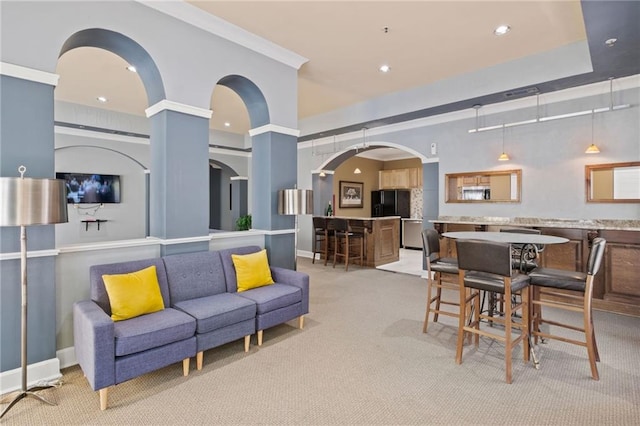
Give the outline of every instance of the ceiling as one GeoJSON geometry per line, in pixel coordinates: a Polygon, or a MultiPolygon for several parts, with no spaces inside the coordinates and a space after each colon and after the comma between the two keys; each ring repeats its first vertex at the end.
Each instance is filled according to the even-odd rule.
{"type": "MultiPolygon", "coordinates": [[[[210,13],[307,58],[298,73],[298,114],[302,119],[359,103],[387,94],[424,86],[457,76],[464,75],[588,39],[592,57],[605,40],[591,40],[586,21],[598,21],[598,37],[604,37],[605,26],[617,18],[615,30],[625,29],[629,20],[628,13],[609,14],[610,6],[587,13],[597,2],[563,1],[475,1],[187,1],[204,13],[210,13]],[[512,30],[503,36],[495,36],[492,31],[500,24],[508,24],[512,30]],[[381,64],[388,64],[392,69],[387,74],[378,71],[381,64]]],[[[127,65],[120,57],[96,48],[78,48],[65,53],[59,60],[57,71],[61,78],[55,92],[56,99],[143,116],[147,106],[144,88],[137,74],[125,70],[127,65]],[[96,96],[108,97],[107,103],[97,103],[96,96]]],[[[245,135],[250,127],[247,112],[240,98],[230,89],[218,85],[212,97],[211,108],[215,111],[210,127],[245,135]]],[[[596,60],[592,58],[595,73],[588,78],[584,76],[547,83],[552,90],[605,79],[596,73],[596,60]]],[[[424,110],[423,116],[446,110],[468,108],[479,100],[475,99],[460,105],[444,105],[439,109],[424,110]]],[[[639,72],[640,62],[636,53],[620,59],[633,64],[626,75],[639,72]]],[[[379,121],[377,125],[410,118],[398,116],[379,121]]],[[[631,20],[634,36],[638,42],[637,21],[631,20]]],[[[354,129],[326,129],[333,134],[354,129]]],[[[632,2],[615,2],[636,8],[632,2]]],[[[492,98],[488,95],[483,104],[492,103],[492,98]]],[[[353,128],[362,128],[363,123],[354,123],[353,128]]],[[[602,69],[600,73],[607,75],[608,70],[602,69]]]]}

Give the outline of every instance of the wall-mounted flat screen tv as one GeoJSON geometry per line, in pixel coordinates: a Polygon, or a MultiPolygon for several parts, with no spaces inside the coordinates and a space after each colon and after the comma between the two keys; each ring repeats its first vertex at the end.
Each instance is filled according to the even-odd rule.
{"type": "Polygon", "coordinates": [[[67,191],[67,203],[82,204],[115,203],[120,203],[120,175],[112,175],[92,173],[67,173],[57,172],[55,178],[65,180],[67,191]]]}

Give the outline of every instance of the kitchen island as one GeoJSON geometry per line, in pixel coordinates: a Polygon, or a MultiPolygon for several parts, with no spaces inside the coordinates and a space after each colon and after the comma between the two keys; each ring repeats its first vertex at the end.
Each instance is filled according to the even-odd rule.
{"type": "MultiPolygon", "coordinates": [[[[340,216],[337,218],[348,219],[351,227],[355,231],[364,231],[364,266],[373,267],[393,262],[399,261],[400,235],[400,216],[392,216],[369,218],[340,216]]],[[[336,216],[325,217],[328,219],[336,218],[336,216]]]]}

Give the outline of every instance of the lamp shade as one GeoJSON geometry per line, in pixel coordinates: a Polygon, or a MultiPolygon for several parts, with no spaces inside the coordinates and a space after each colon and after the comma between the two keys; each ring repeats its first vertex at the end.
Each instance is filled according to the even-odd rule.
{"type": "Polygon", "coordinates": [[[66,188],[64,180],[52,179],[43,179],[8,177],[0,177],[0,226],[22,226],[51,224],[67,222],[67,209],[66,188]]]}
{"type": "Polygon", "coordinates": [[[313,190],[293,189],[278,190],[278,214],[285,215],[313,214],[313,190]]]}

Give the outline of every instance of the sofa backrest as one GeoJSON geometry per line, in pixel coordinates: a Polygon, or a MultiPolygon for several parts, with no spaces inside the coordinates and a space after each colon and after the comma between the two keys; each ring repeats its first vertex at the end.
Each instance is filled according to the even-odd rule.
{"type": "Polygon", "coordinates": [[[110,316],[112,314],[109,300],[103,280],[102,275],[122,274],[134,272],[155,265],[158,280],[165,307],[170,307],[169,290],[165,266],[161,258],[148,259],[115,263],[111,264],[96,265],[90,266],[90,297],[95,302],[110,316]]]}
{"type": "Polygon", "coordinates": [[[219,252],[223,268],[226,281],[226,291],[232,293],[237,292],[237,283],[236,272],[231,255],[234,254],[243,255],[257,252],[263,249],[258,246],[244,246],[233,248],[220,250],[219,252]]]}
{"type": "Polygon", "coordinates": [[[186,300],[209,296],[226,292],[226,288],[225,276],[218,251],[208,252],[199,252],[169,255],[162,258],[165,266],[168,280],[170,297],[173,304],[186,300]]]}

